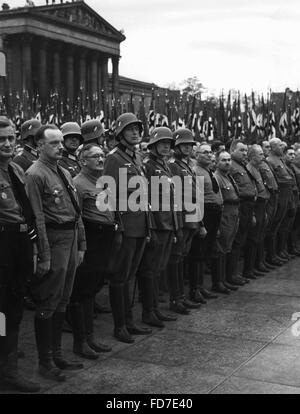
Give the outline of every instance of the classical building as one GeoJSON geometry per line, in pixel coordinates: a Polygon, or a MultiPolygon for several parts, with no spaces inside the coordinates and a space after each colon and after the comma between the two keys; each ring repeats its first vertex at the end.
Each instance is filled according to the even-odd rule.
{"type": "MultiPolygon", "coordinates": [[[[52,0],[52,5],[35,6],[30,1],[26,7],[10,9],[7,5],[3,5],[0,14],[0,44],[6,57],[6,77],[0,77],[0,94],[22,92],[27,91],[31,94],[38,93],[42,102],[46,100],[50,90],[59,90],[65,98],[69,98],[70,107],[79,93],[92,95],[102,90],[107,94],[109,81],[108,70],[108,60],[112,61],[111,92],[117,100],[119,96],[119,73],[120,43],[125,40],[125,36],[100,16],[82,0],[57,4],[52,0]]],[[[0,57],[3,65],[3,53],[0,57]]]]}

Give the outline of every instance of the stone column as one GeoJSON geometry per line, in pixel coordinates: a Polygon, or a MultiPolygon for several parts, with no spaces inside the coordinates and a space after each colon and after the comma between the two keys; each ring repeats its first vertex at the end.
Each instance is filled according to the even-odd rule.
{"type": "Polygon", "coordinates": [[[119,98],[119,56],[115,56],[117,57],[112,57],[112,90],[116,103],[119,98]]]}
{"type": "Polygon", "coordinates": [[[81,89],[82,93],[82,98],[84,102],[85,102],[87,90],[86,89],[87,86],[86,83],[87,65],[86,60],[86,50],[82,49],[80,49],[79,54],[79,85],[81,89]]]}
{"type": "Polygon", "coordinates": [[[92,96],[97,92],[97,88],[98,68],[97,56],[96,52],[93,52],[93,54],[91,57],[91,61],[90,86],[89,91],[91,96],[92,96]]]}
{"type": "Polygon", "coordinates": [[[47,84],[48,86],[47,77],[47,44],[48,44],[47,40],[43,39],[43,40],[39,42],[39,64],[38,68],[39,71],[38,76],[39,94],[42,102],[45,103],[47,99],[47,84]]]}
{"type": "Polygon", "coordinates": [[[98,77],[98,91],[100,94],[102,87],[102,59],[100,54],[98,57],[97,67],[98,77]]]}
{"type": "Polygon", "coordinates": [[[21,37],[22,51],[22,74],[23,72],[22,81],[22,85],[23,91],[26,90],[31,91],[32,89],[32,62],[31,58],[32,52],[32,36],[28,35],[24,35],[21,37]]]}
{"type": "Polygon", "coordinates": [[[62,84],[61,79],[61,61],[62,45],[58,44],[53,47],[55,47],[53,55],[53,83],[54,89],[56,89],[60,94],[61,92],[61,88],[62,84]]]}
{"type": "Polygon", "coordinates": [[[102,89],[104,90],[104,94],[106,98],[108,94],[108,59],[107,57],[103,57],[102,59],[101,70],[101,79],[102,89]]]}
{"type": "Polygon", "coordinates": [[[67,47],[67,83],[66,94],[69,99],[69,102],[70,108],[73,108],[74,102],[74,48],[69,45],[67,47]]]}

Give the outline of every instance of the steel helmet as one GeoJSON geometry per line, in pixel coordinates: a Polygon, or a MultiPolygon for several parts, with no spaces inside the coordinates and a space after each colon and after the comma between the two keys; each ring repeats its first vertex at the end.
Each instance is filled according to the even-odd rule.
{"type": "Polygon", "coordinates": [[[81,133],[85,144],[89,142],[90,141],[95,140],[103,136],[104,134],[104,129],[100,121],[98,120],[90,120],[85,122],[84,122],[81,127],[81,133]]]}
{"type": "Polygon", "coordinates": [[[82,140],[81,130],[79,124],[75,122],[66,122],[60,128],[64,138],[69,135],[78,135],[78,137],[82,140]]]}
{"type": "Polygon", "coordinates": [[[148,148],[150,148],[155,144],[163,140],[167,140],[171,141],[171,146],[173,146],[174,142],[173,136],[171,130],[167,127],[157,127],[151,132],[150,136],[150,140],[148,144],[148,148]]]}
{"type": "Polygon", "coordinates": [[[143,129],[142,124],[143,123],[139,120],[138,119],[135,114],[131,113],[123,113],[117,118],[116,123],[116,128],[115,135],[117,140],[118,138],[118,137],[128,125],[135,124],[139,125],[140,133],[141,134],[143,129]]]}
{"type": "Polygon", "coordinates": [[[24,140],[30,136],[33,136],[33,138],[38,130],[42,125],[40,121],[36,119],[31,119],[24,122],[21,127],[21,139],[24,140]]]}
{"type": "Polygon", "coordinates": [[[173,134],[173,136],[175,140],[175,147],[181,144],[191,144],[196,145],[192,132],[189,129],[185,128],[179,128],[181,129],[177,129],[173,134]]]}

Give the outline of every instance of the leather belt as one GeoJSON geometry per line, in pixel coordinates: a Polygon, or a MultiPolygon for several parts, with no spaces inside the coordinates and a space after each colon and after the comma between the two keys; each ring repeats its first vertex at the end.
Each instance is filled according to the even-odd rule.
{"type": "Polygon", "coordinates": [[[222,205],[221,205],[214,203],[204,203],[204,209],[216,210],[221,211],[222,209],[222,205]]]}
{"type": "Polygon", "coordinates": [[[88,229],[92,231],[97,231],[110,230],[117,231],[119,227],[118,223],[100,223],[84,220],[83,219],[84,225],[85,226],[87,230],[88,229]]]}
{"type": "Polygon", "coordinates": [[[62,223],[58,223],[52,222],[46,223],[46,227],[47,229],[64,230],[73,230],[77,227],[78,221],[71,221],[69,222],[62,223]]]}
{"type": "Polygon", "coordinates": [[[253,202],[255,201],[255,197],[247,196],[240,196],[240,201],[243,202],[253,202]]]}
{"type": "Polygon", "coordinates": [[[224,205],[229,205],[238,206],[240,203],[240,201],[238,200],[224,200],[224,205]]]}
{"type": "Polygon", "coordinates": [[[0,232],[8,232],[23,233],[27,233],[28,231],[28,225],[26,224],[16,224],[13,223],[9,224],[0,224],[0,232]]]}

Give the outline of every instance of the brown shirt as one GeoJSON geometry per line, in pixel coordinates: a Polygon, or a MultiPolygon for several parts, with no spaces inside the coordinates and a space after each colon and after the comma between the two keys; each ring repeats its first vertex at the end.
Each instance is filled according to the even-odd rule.
{"type": "Polygon", "coordinates": [[[203,176],[204,178],[204,202],[207,203],[212,203],[220,205],[224,204],[223,203],[221,191],[220,190],[217,194],[213,191],[213,187],[211,177],[208,171],[204,168],[198,165],[195,165],[194,170],[197,176],[203,176]]]}
{"type": "MultiPolygon", "coordinates": [[[[26,171],[27,181],[27,191],[36,219],[36,223],[39,239],[39,253],[41,261],[46,261],[50,260],[50,249],[47,237],[46,227],[47,223],[53,223],[62,224],[68,222],[76,221],[76,213],[68,192],[57,171],[56,165],[44,160],[39,159],[26,171]]],[[[78,238],[79,246],[79,250],[86,250],[85,236],[84,229],[81,217],[79,219],[79,233],[78,238]]],[[[69,172],[62,168],[65,175],[74,194],[75,198],[77,197],[76,190],[69,172]]]]}
{"type": "MultiPolygon", "coordinates": [[[[0,168],[0,224],[12,224],[10,223],[20,224],[25,223],[25,219],[22,214],[22,208],[16,200],[14,194],[11,181],[7,170],[1,167],[0,168]]],[[[24,182],[24,173],[21,167],[11,161],[11,166],[13,167],[16,174],[21,181],[24,182]]]]}
{"type": "Polygon", "coordinates": [[[276,177],[279,186],[286,186],[291,187],[293,182],[293,179],[289,173],[284,162],[283,162],[281,158],[274,155],[270,155],[267,159],[267,160],[273,171],[276,177]]]}
{"type": "Polygon", "coordinates": [[[257,194],[254,179],[251,178],[249,173],[247,171],[246,166],[232,159],[231,172],[231,174],[238,186],[240,198],[242,199],[246,197],[251,197],[255,198],[257,194]]]}
{"type": "Polygon", "coordinates": [[[227,175],[222,173],[221,171],[217,169],[215,173],[216,178],[219,184],[223,199],[224,203],[226,203],[226,201],[237,202],[239,201],[239,197],[231,181],[227,175]]]}
{"type": "Polygon", "coordinates": [[[268,200],[270,197],[270,193],[264,184],[262,176],[259,170],[256,168],[250,163],[248,163],[247,167],[248,171],[252,174],[256,181],[257,197],[261,199],[268,200]]]}
{"type": "Polygon", "coordinates": [[[97,182],[97,178],[83,171],[81,171],[74,179],[74,183],[77,190],[78,197],[80,206],[82,210],[82,217],[86,220],[92,222],[98,223],[113,224],[115,219],[115,215],[113,211],[107,211],[103,212],[98,209],[96,205],[96,201],[98,196],[102,191],[101,189],[96,187],[97,182]]]}

